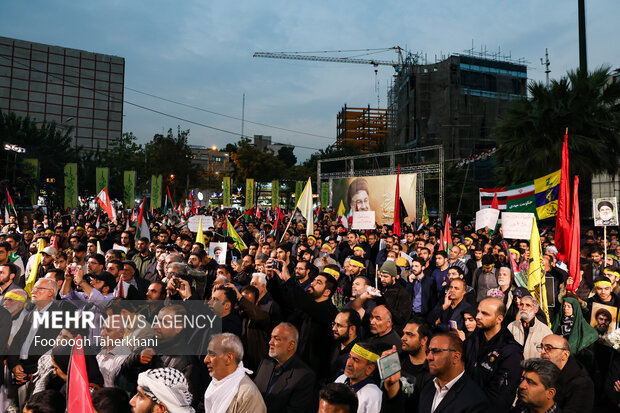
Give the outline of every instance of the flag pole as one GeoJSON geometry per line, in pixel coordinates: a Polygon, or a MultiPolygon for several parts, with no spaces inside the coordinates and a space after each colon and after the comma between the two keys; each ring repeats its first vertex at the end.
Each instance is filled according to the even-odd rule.
{"type": "Polygon", "coordinates": [[[607,258],[607,241],[606,230],[607,226],[604,226],[604,264],[605,262],[604,266],[606,266],[607,258]]]}
{"type": "Polygon", "coordinates": [[[280,242],[281,243],[285,234],[287,231],[291,223],[297,209],[297,205],[293,211],[292,211],[290,220],[289,221],[281,237],[280,242]]]}

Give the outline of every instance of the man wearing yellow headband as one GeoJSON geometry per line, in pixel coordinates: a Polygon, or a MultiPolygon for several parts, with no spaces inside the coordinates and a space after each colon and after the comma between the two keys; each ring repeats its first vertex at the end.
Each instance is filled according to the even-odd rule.
{"type": "Polygon", "coordinates": [[[620,300],[617,295],[612,292],[612,284],[609,278],[605,276],[599,276],[594,279],[594,287],[595,295],[587,300],[588,310],[588,314],[586,318],[589,321],[592,309],[593,303],[597,303],[615,307],[620,307],[620,300]]]}
{"type": "Polygon", "coordinates": [[[378,386],[374,383],[373,374],[376,368],[376,363],[379,357],[378,350],[372,345],[368,343],[359,343],[354,345],[347,360],[344,374],[338,377],[335,381],[337,383],[345,383],[355,391],[359,404],[357,412],[379,412],[381,409],[382,393],[378,386]]]}

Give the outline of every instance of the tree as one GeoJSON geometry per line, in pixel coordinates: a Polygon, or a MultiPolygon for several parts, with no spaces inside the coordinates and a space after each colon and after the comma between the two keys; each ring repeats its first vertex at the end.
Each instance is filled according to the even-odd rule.
{"type": "Polygon", "coordinates": [[[287,168],[284,162],[273,154],[272,150],[261,151],[252,145],[248,138],[242,138],[237,144],[237,151],[230,154],[236,168],[236,173],[235,182],[240,183],[245,182],[245,178],[252,178],[258,181],[266,182],[275,179],[283,178],[287,173],[287,168]]]}
{"type": "Polygon", "coordinates": [[[293,149],[294,148],[286,146],[282,146],[278,151],[278,153],[277,157],[285,164],[287,168],[293,167],[296,164],[297,160],[296,156],[294,154],[293,149]]]}
{"type": "MultiPolygon", "coordinates": [[[[4,142],[18,145],[26,149],[26,154],[18,156],[4,152],[9,161],[6,171],[13,170],[16,178],[12,185],[18,187],[22,194],[26,190],[32,190],[41,183],[47,181],[54,182],[54,185],[50,186],[48,192],[54,203],[59,204],[60,198],[58,188],[63,188],[64,182],[64,163],[77,161],[78,153],[72,146],[71,130],[62,130],[58,128],[55,122],[36,122],[28,117],[21,117],[13,113],[4,113],[0,111],[0,134],[4,142]],[[39,160],[39,181],[34,180],[30,177],[33,172],[23,163],[23,158],[35,158],[39,160]]],[[[6,180],[12,180],[12,175],[7,173],[6,180]]],[[[20,202],[17,198],[14,202],[20,202]]]]}
{"type": "Polygon", "coordinates": [[[541,83],[532,83],[528,86],[531,98],[515,101],[509,106],[505,118],[501,120],[496,130],[498,149],[495,155],[500,167],[495,171],[500,184],[512,184],[537,178],[560,168],[561,164],[561,151],[565,129],[569,130],[568,147],[569,145],[571,174],[579,174],[583,180],[589,180],[594,174],[605,172],[615,175],[618,170],[620,155],[620,84],[609,82],[610,74],[609,68],[600,68],[589,74],[571,71],[559,80],[554,80],[548,87],[541,83]]]}
{"type": "Polygon", "coordinates": [[[164,178],[164,185],[169,185],[173,199],[177,201],[187,196],[187,189],[200,185],[201,181],[199,175],[198,167],[192,163],[192,153],[188,145],[189,130],[181,131],[179,127],[175,136],[170,128],[167,135],[156,134],[150,142],[145,145],[145,155],[146,159],[145,170],[143,177],[147,182],[151,179],[151,175],[155,175],[162,174],[164,178]]]}

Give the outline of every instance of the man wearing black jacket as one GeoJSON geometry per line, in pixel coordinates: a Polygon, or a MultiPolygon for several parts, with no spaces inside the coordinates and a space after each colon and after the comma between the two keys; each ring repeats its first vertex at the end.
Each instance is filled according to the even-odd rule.
{"type": "Polygon", "coordinates": [[[406,323],[409,319],[411,314],[411,296],[403,286],[396,280],[397,272],[397,267],[393,261],[386,261],[381,267],[379,271],[379,280],[382,288],[380,288],[383,300],[377,300],[381,303],[382,302],[389,308],[392,315],[392,321],[394,329],[400,337],[402,330],[406,323]]]}
{"type": "Polygon", "coordinates": [[[465,364],[467,373],[483,390],[492,404],[494,411],[501,412],[508,411],[514,400],[517,388],[520,382],[522,370],[520,363],[523,359],[523,349],[515,340],[511,333],[501,326],[505,311],[505,306],[502,300],[495,298],[488,298],[481,301],[478,307],[476,318],[477,331],[471,334],[465,342],[465,364]]]}
{"type": "Polygon", "coordinates": [[[561,388],[555,399],[562,412],[563,413],[580,413],[592,411],[594,400],[594,384],[587,371],[574,357],[570,355],[570,345],[566,339],[558,335],[548,335],[542,340],[541,347],[541,358],[551,361],[561,370],[562,382],[561,388]]]}
{"type": "Polygon", "coordinates": [[[437,294],[436,285],[432,278],[423,271],[423,266],[420,258],[417,258],[412,261],[411,270],[406,290],[412,298],[411,309],[416,316],[426,317],[430,311],[434,308],[437,301],[437,294]]]}
{"type": "Polygon", "coordinates": [[[304,291],[291,274],[282,260],[278,260],[283,264],[281,271],[273,269],[283,283],[284,297],[289,303],[289,307],[296,310],[288,317],[292,324],[297,326],[299,333],[299,356],[314,369],[318,380],[325,379],[329,376],[329,367],[325,361],[329,359],[333,341],[332,327],[331,325],[338,312],[336,308],[331,301],[331,296],[335,291],[337,283],[333,276],[324,272],[319,273],[311,283],[307,291],[304,291]]]}

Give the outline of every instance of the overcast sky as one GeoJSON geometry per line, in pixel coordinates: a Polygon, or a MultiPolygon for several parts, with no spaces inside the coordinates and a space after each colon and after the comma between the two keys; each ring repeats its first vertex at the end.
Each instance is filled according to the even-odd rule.
{"type": "MultiPolygon", "coordinates": [[[[274,141],[297,145],[295,152],[300,161],[335,141],[336,116],[343,106],[377,106],[374,66],[252,58],[254,51],[322,51],[385,48],[397,45],[410,50],[425,53],[429,63],[442,54],[461,53],[472,47],[505,54],[528,61],[528,78],[543,81],[545,76],[540,59],[549,48],[552,77],[557,77],[578,66],[577,0],[558,0],[396,1],[315,1],[310,3],[295,1],[229,1],[30,0],[26,1],[3,1],[0,16],[0,35],[125,57],[125,87],[240,119],[245,92],[245,120],[323,136],[312,136],[246,123],[244,133],[271,135],[274,141]]],[[[134,133],[142,144],[167,128],[191,129],[190,144],[209,146],[236,142],[241,132],[241,121],[178,105],[125,89],[125,100],[155,110],[234,133],[221,132],[144,110],[126,103],[124,107],[124,131],[134,133]]],[[[620,68],[620,49],[617,45],[620,1],[615,0],[586,1],[588,59],[589,69],[604,65],[620,68]]],[[[386,107],[387,89],[394,69],[382,65],[378,70],[380,106],[386,107]]],[[[372,57],[394,61],[396,53],[389,51],[372,57]]]]}

